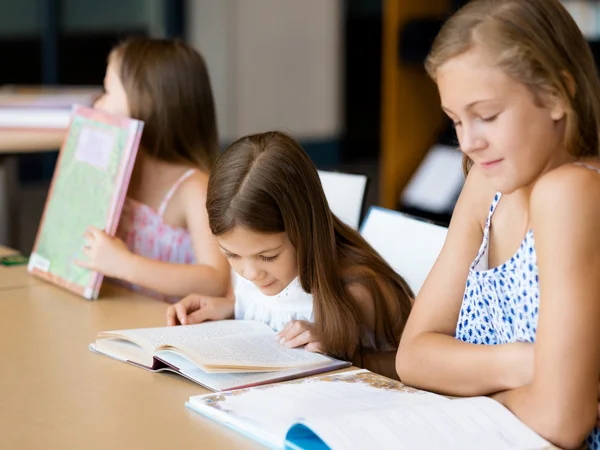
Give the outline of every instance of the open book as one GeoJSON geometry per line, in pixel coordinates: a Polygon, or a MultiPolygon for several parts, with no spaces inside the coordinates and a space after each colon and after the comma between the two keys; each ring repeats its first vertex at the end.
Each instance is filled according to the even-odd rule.
{"type": "Polygon", "coordinates": [[[407,387],[400,383],[365,370],[355,370],[260,387],[191,397],[186,405],[191,409],[246,435],[269,447],[277,449],[331,449],[335,450],[424,449],[432,450],[439,449],[544,449],[553,447],[522,423],[507,409],[492,399],[485,397],[453,399],[407,387]]]}
{"type": "Polygon", "coordinates": [[[350,366],[349,362],[337,360],[324,355],[300,349],[289,349],[276,342],[276,333],[267,325],[259,321],[225,320],[192,325],[173,327],[164,327],[100,332],[95,343],[89,345],[92,351],[154,371],[171,370],[213,391],[221,391],[291,379],[350,366]]]}

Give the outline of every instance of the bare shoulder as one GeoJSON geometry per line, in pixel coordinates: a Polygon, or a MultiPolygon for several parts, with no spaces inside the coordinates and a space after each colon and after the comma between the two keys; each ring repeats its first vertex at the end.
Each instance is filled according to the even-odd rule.
{"type": "Polygon", "coordinates": [[[201,171],[197,170],[183,182],[179,188],[180,194],[185,200],[187,202],[205,202],[207,193],[209,175],[201,171]]]}
{"type": "Polygon", "coordinates": [[[543,224],[545,220],[557,220],[571,222],[579,220],[595,220],[600,218],[600,172],[589,167],[597,167],[600,171],[600,166],[585,167],[573,164],[565,164],[543,175],[535,184],[531,193],[530,206],[533,221],[537,220],[537,224],[543,224]]]}
{"type": "Polygon", "coordinates": [[[460,222],[462,227],[467,222],[476,222],[481,230],[483,230],[487,217],[487,213],[496,193],[485,176],[477,166],[473,166],[467,176],[458,201],[455,208],[455,212],[452,222],[460,222]]]}
{"type": "MultiPolygon", "coordinates": [[[[180,204],[184,215],[185,225],[188,229],[196,228],[194,224],[205,224],[207,221],[206,203],[208,182],[208,174],[198,170],[182,182],[176,194],[178,198],[177,203],[180,204]]],[[[203,230],[208,228],[203,225],[202,226],[203,230]]]]}

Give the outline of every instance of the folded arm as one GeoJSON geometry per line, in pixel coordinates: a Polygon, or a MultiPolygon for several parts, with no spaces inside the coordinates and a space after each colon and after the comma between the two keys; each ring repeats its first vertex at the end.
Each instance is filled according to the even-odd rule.
{"type": "Polygon", "coordinates": [[[420,388],[450,395],[465,396],[485,395],[523,385],[531,380],[533,365],[533,347],[529,344],[511,344],[491,346],[465,343],[453,338],[462,302],[470,265],[476,256],[483,238],[483,228],[494,193],[483,176],[475,166],[470,172],[453,214],[446,241],[438,258],[419,293],[401,340],[396,360],[396,368],[401,379],[405,383],[420,388]]]}
{"type": "Polygon", "coordinates": [[[570,165],[562,167],[545,175],[535,186],[531,197],[530,214],[534,232],[540,284],[539,318],[536,336],[533,377],[531,382],[522,387],[498,394],[494,397],[514,412],[522,421],[548,440],[563,448],[578,448],[596,424],[598,379],[600,372],[600,238],[598,227],[600,220],[600,207],[597,202],[600,195],[600,174],[570,165]]]}

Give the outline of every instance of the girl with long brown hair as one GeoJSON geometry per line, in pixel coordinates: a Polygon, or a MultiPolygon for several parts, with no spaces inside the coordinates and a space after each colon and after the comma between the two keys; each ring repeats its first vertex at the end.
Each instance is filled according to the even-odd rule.
{"type": "Polygon", "coordinates": [[[233,293],[229,296],[220,298],[192,295],[169,307],[166,317],[170,325],[234,318],[262,320],[278,331],[282,343],[290,347],[301,347],[350,360],[377,372],[395,377],[393,358],[412,304],[410,289],[403,279],[354,231],[333,215],[327,203],[316,168],[296,141],[281,132],[268,132],[242,138],[232,144],[219,156],[210,176],[206,203],[210,228],[235,272],[233,293]]]}
{"type": "Polygon", "coordinates": [[[229,283],[229,269],[210,232],[205,209],[197,207],[205,203],[209,172],[218,152],[217,132],[214,103],[207,69],[202,56],[189,46],[179,41],[143,38],[132,38],[118,45],[110,54],[104,82],[105,91],[94,107],[113,113],[145,121],[139,149],[116,237],[112,238],[100,229],[90,228],[86,235],[88,244],[82,249],[87,258],[78,264],[100,272],[131,288],[171,301],[176,301],[192,292],[198,292],[210,295],[224,295],[229,283]]]}

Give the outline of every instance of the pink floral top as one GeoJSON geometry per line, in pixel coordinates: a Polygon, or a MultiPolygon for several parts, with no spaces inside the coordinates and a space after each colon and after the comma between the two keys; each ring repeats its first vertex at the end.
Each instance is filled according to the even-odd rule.
{"type": "MultiPolygon", "coordinates": [[[[118,227],[117,235],[127,246],[131,252],[144,257],[163,262],[178,264],[196,264],[196,259],[193,249],[191,237],[187,229],[172,226],[164,222],[163,216],[169,201],[181,184],[189,177],[195,173],[195,169],[190,169],[177,180],[168,192],[159,207],[158,211],[129,197],[125,199],[125,208],[118,227]]],[[[136,291],[170,302],[178,302],[179,298],[170,297],[143,287],[120,280],[113,280],[118,283],[136,291]]]]}

